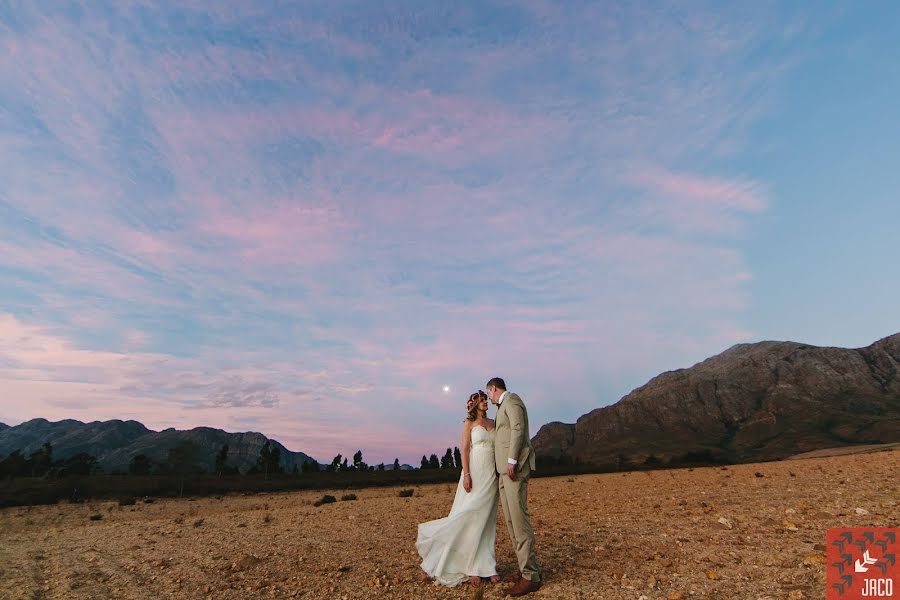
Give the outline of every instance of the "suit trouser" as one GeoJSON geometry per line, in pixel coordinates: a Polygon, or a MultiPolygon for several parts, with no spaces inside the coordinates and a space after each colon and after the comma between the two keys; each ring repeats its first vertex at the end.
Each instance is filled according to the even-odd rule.
{"type": "Polygon", "coordinates": [[[535,550],[535,537],[527,506],[528,474],[518,474],[515,481],[510,480],[508,475],[504,473],[499,478],[499,494],[509,536],[514,546],[520,571],[525,579],[532,581],[542,581],[541,571],[537,561],[535,550]]]}

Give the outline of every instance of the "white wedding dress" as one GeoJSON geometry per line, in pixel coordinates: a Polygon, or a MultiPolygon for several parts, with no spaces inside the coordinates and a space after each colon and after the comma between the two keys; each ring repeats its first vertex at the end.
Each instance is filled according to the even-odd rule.
{"type": "Polygon", "coordinates": [[[495,553],[498,488],[494,454],[494,431],[489,431],[480,425],[474,427],[471,432],[472,443],[469,462],[473,488],[468,494],[465,490],[461,476],[450,513],[447,517],[419,524],[416,547],[422,559],[421,568],[439,584],[452,587],[467,580],[469,576],[489,577],[497,575],[495,553]]]}

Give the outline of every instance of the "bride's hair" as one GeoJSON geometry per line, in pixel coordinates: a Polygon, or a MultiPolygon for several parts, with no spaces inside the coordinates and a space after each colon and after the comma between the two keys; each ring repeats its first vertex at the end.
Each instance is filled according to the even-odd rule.
{"type": "Polygon", "coordinates": [[[478,408],[482,400],[487,400],[487,396],[485,392],[480,389],[478,392],[472,393],[467,402],[467,421],[475,421],[478,417],[478,408]]]}

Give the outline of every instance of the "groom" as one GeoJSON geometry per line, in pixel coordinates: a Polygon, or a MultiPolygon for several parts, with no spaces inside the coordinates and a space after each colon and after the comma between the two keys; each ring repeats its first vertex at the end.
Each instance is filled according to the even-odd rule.
{"type": "Polygon", "coordinates": [[[542,585],[542,574],[536,558],[534,533],[527,506],[528,482],[531,472],[535,470],[535,454],[530,442],[527,410],[521,398],[507,391],[505,381],[500,378],[493,378],[487,384],[487,394],[492,403],[499,407],[495,422],[495,459],[499,483],[499,495],[510,538],[514,545],[520,572],[507,580],[516,584],[509,588],[504,592],[511,596],[522,596],[537,591],[542,585]]]}

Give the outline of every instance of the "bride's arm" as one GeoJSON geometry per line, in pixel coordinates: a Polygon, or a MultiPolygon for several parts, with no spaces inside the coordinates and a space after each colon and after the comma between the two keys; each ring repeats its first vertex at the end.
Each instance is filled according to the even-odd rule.
{"type": "Polygon", "coordinates": [[[463,475],[463,485],[466,492],[470,492],[472,488],[472,483],[470,471],[471,430],[472,428],[472,422],[467,420],[464,426],[462,434],[462,443],[461,452],[463,475]]]}

